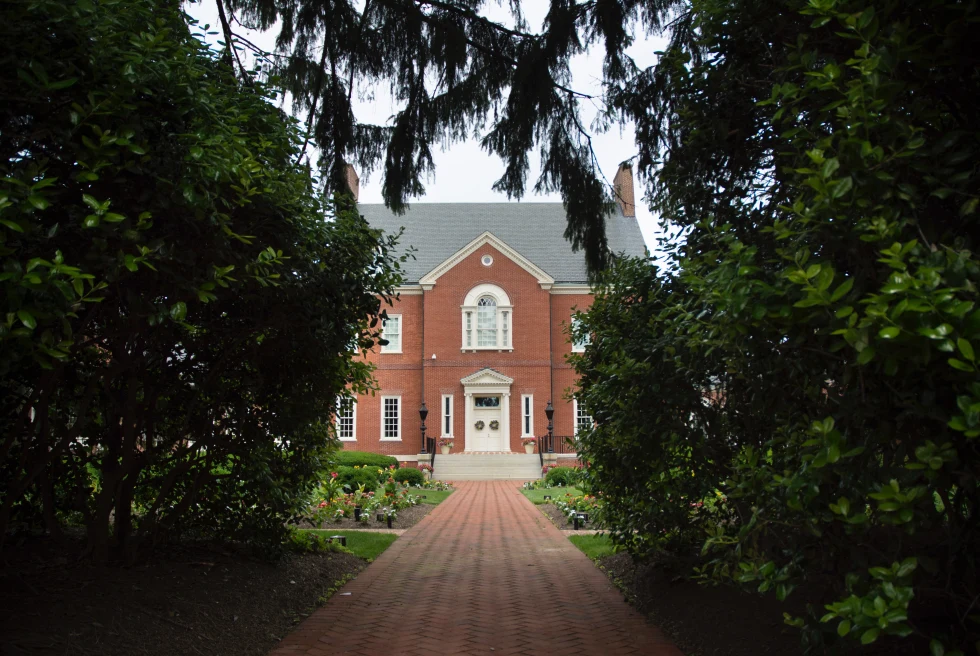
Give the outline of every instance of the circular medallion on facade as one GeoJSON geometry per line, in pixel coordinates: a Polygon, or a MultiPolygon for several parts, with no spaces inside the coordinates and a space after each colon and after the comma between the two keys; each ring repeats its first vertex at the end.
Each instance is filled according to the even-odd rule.
{"type": "Polygon", "coordinates": [[[481,261],[483,265],[489,267],[493,263],[493,259],[491,255],[487,254],[486,254],[482,256],[481,261]]]}

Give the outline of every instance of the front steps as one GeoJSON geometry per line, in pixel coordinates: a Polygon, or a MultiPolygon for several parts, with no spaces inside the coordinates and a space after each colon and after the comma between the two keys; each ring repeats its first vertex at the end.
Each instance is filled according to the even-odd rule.
{"type": "Polygon", "coordinates": [[[532,480],[541,478],[541,469],[540,456],[536,454],[498,453],[461,453],[463,454],[436,455],[433,475],[433,479],[448,481],[512,479],[521,480],[532,480]]]}

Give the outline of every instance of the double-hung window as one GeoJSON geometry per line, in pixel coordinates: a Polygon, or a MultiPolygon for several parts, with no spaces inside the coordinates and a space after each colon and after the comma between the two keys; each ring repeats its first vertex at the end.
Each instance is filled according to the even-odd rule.
{"type": "Polygon", "coordinates": [[[581,430],[590,430],[593,425],[593,420],[591,416],[587,414],[584,407],[583,407],[576,398],[573,402],[574,409],[575,429],[576,436],[581,430]]]}
{"type": "Polygon", "coordinates": [[[571,322],[572,348],[572,352],[584,352],[586,348],[591,342],[591,335],[583,330],[582,324],[580,319],[576,317],[572,317],[571,322]]]}
{"type": "Polygon", "coordinates": [[[441,410],[441,437],[453,437],[453,395],[442,395],[441,400],[442,407],[441,410]]]}
{"type": "Polygon", "coordinates": [[[345,398],[338,398],[336,417],[336,430],[339,440],[344,441],[356,441],[356,401],[352,398],[345,398]]]}
{"type": "Polygon", "coordinates": [[[401,440],[401,396],[381,396],[381,440],[386,441],[397,441],[401,440]]]}
{"type": "Polygon", "coordinates": [[[522,395],[521,400],[522,432],[522,437],[534,437],[533,426],[533,395],[522,395]]]}
{"type": "Polygon", "coordinates": [[[402,353],[402,315],[398,314],[390,314],[384,322],[382,330],[382,338],[388,341],[388,345],[383,345],[381,349],[381,353],[402,353]]]}

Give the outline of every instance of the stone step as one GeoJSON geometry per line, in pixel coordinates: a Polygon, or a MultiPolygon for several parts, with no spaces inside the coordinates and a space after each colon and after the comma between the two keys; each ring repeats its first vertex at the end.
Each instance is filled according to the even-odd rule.
{"type": "Polygon", "coordinates": [[[540,457],[536,454],[500,453],[465,453],[461,454],[436,455],[433,478],[440,480],[497,480],[502,479],[531,480],[541,478],[540,457]]]}

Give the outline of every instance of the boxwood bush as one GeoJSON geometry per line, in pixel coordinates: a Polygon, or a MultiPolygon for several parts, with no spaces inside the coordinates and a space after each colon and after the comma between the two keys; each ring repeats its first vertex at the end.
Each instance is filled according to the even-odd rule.
{"type": "Polygon", "coordinates": [[[387,468],[393,466],[397,469],[400,465],[395,457],[360,451],[349,451],[345,450],[337,453],[334,460],[337,466],[347,466],[351,467],[368,465],[383,468],[387,468]]]}
{"type": "Polygon", "coordinates": [[[556,485],[571,486],[576,485],[579,479],[579,471],[571,467],[558,466],[553,468],[548,471],[545,477],[546,484],[556,485]]]}
{"type": "Polygon", "coordinates": [[[424,481],[424,476],[421,470],[409,467],[397,470],[394,474],[394,479],[398,482],[409,485],[421,485],[424,481]]]}
{"type": "Polygon", "coordinates": [[[352,466],[340,466],[333,469],[338,475],[338,480],[342,486],[348,486],[351,491],[356,490],[362,483],[365,487],[365,491],[375,491],[379,484],[379,477],[376,469],[371,468],[365,469],[356,469],[352,466]]]}

